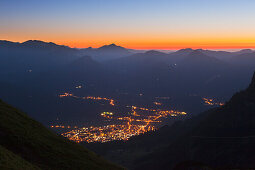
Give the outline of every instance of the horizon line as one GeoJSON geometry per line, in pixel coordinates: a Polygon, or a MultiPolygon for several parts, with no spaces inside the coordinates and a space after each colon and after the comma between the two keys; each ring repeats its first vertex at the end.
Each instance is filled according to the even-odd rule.
{"type": "MultiPolygon", "coordinates": [[[[217,46],[207,46],[203,45],[199,46],[192,46],[194,47],[188,46],[177,46],[167,47],[169,48],[164,47],[160,48],[161,47],[152,48],[154,47],[142,48],[138,48],[127,47],[124,45],[119,45],[116,43],[107,43],[103,45],[98,45],[94,47],[93,47],[90,45],[86,46],[78,47],[74,45],[70,45],[70,43],[60,43],[52,41],[47,41],[36,39],[29,39],[25,41],[14,41],[8,40],[4,39],[6,40],[0,40],[1,41],[6,41],[16,43],[23,43],[29,41],[39,41],[47,43],[53,43],[60,46],[66,46],[70,48],[82,49],[89,48],[98,48],[109,45],[114,44],[121,47],[132,50],[153,50],[172,51],[177,51],[183,49],[189,49],[196,50],[200,49],[207,50],[213,50],[217,51],[224,50],[230,50],[235,51],[247,49],[255,50],[255,45],[253,46],[233,46],[229,45],[217,46]]],[[[166,46],[165,44],[164,46],[166,46]]]]}

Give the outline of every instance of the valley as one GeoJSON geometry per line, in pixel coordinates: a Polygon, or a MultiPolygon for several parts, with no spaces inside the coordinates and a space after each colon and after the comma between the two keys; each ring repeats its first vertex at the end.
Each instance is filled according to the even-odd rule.
{"type": "MultiPolygon", "coordinates": [[[[117,110],[121,110],[122,106],[126,108],[127,112],[125,113],[101,112],[100,116],[104,118],[101,124],[105,124],[107,121],[106,125],[102,126],[78,127],[79,126],[72,127],[69,125],[52,125],[49,127],[56,129],[61,129],[66,132],[60,134],[65,137],[78,143],[81,142],[88,142],[86,143],[95,142],[107,142],[117,140],[128,140],[130,137],[142,134],[147,132],[156,130],[163,123],[164,119],[168,119],[179,116],[182,120],[187,113],[183,111],[171,110],[166,110],[158,108],[146,108],[134,106],[124,106],[116,104],[117,102],[113,99],[102,97],[95,97],[91,96],[83,97],[79,97],[71,93],[64,93],[59,95],[60,98],[68,97],[85,100],[102,101],[112,107],[117,107],[117,110]]],[[[158,102],[154,102],[155,105],[161,106],[162,104],[158,102]]]]}

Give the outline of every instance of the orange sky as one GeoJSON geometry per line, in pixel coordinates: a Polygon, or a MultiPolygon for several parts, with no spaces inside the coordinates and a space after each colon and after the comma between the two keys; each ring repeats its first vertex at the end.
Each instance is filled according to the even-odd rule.
{"type": "Polygon", "coordinates": [[[255,23],[253,19],[255,16],[255,0],[159,0],[130,0],[126,1],[114,0],[79,0],[75,1],[65,0],[45,0],[41,1],[29,0],[24,1],[18,0],[0,1],[0,39],[19,42],[30,40],[39,40],[61,44],[79,48],[94,47],[99,47],[104,45],[113,43],[127,48],[138,49],[170,49],[193,48],[216,49],[228,49],[255,48],[255,23]]]}
{"type": "Polygon", "coordinates": [[[71,47],[82,48],[92,47],[95,48],[108,44],[114,43],[121,46],[132,49],[157,49],[174,50],[186,48],[192,48],[197,49],[201,48],[206,49],[238,49],[255,48],[255,39],[227,39],[223,40],[207,39],[203,40],[199,39],[189,40],[183,40],[179,39],[179,40],[164,39],[160,40],[156,39],[146,39],[142,40],[122,40],[114,41],[110,40],[98,41],[90,41],[92,40],[85,41],[81,40],[63,41],[54,41],[59,44],[63,44],[71,47]]]}
{"type": "Polygon", "coordinates": [[[122,46],[126,48],[135,49],[155,49],[174,50],[186,48],[201,49],[199,48],[206,49],[240,49],[255,48],[255,43],[245,43],[247,42],[241,43],[213,43],[209,42],[191,43],[187,42],[179,43],[175,42],[169,43],[152,43],[154,42],[148,43],[150,42],[139,43],[133,42],[135,43],[119,43],[115,41],[111,42],[112,41],[107,41],[104,43],[99,43],[101,42],[96,43],[88,44],[85,42],[58,42],[59,44],[63,44],[71,47],[82,48],[92,47],[94,48],[101,47],[101,46],[113,43],[122,46]]]}
{"type": "Polygon", "coordinates": [[[189,37],[185,39],[185,37],[177,36],[173,38],[170,38],[171,36],[163,38],[159,37],[160,38],[154,37],[145,37],[145,36],[134,38],[134,36],[126,37],[110,37],[104,36],[104,38],[100,38],[100,36],[94,36],[94,38],[91,36],[55,36],[51,36],[40,34],[40,36],[34,35],[36,36],[20,36],[13,34],[10,36],[2,35],[2,37],[0,32],[1,40],[7,40],[17,42],[23,42],[29,40],[41,40],[47,42],[53,42],[60,45],[66,45],[71,47],[82,48],[92,47],[95,48],[101,47],[101,46],[114,43],[123,47],[133,49],[155,49],[174,50],[186,48],[190,48],[197,49],[201,48],[206,49],[238,49],[255,48],[255,38],[241,38],[239,37],[235,38],[227,37],[223,38],[217,37],[203,37],[197,38],[193,37],[189,37]]]}
{"type": "Polygon", "coordinates": [[[156,49],[175,50],[185,48],[192,48],[196,49],[200,48],[207,49],[234,49],[255,48],[255,35],[251,34],[251,31],[242,33],[238,30],[232,30],[228,31],[224,30],[194,30],[170,31],[166,30],[164,31],[158,32],[151,30],[116,31],[112,30],[103,32],[97,31],[84,31],[83,29],[77,30],[73,32],[66,30],[46,30],[36,29],[33,31],[28,29],[26,30],[22,29],[18,30],[5,30],[1,29],[3,30],[0,34],[1,40],[6,40],[18,42],[23,42],[29,40],[41,40],[47,42],[53,42],[62,45],[66,45],[71,47],[84,48],[91,47],[96,48],[105,45],[113,43],[127,48],[136,49],[156,49]]]}

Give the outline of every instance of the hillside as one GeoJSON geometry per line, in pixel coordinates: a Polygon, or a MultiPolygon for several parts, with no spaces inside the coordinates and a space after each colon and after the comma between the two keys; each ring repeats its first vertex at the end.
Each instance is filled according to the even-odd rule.
{"type": "Polygon", "coordinates": [[[122,169],[104,160],[104,159],[92,152],[75,143],[73,143],[57,135],[50,131],[39,123],[31,119],[23,113],[16,109],[0,101],[0,151],[1,149],[0,167],[15,169],[17,167],[24,169],[32,169],[38,167],[42,169],[112,169],[122,169]]]}
{"type": "Polygon", "coordinates": [[[254,159],[255,157],[255,143],[254,145],[255,127],[255,74],[250,86],[245,90],[235,94],[226,105],[217,109],[211,110],[196,117],[190,120],[185,121],[175,127],[169,128],[173,131],[180,129],[177,135],[169,131],[168,135],[173,138],[166,147],[163,147],[146,156],[137,160],[137,169],[145,168],[150,169],[158,168],[163,169],[171,169],[175,167],[182,167],[198,166],[202,167],[206,166],[216,168],[250,168],[255,167],[254,159]]]}
{"type": "Polygon", "coordinates": [[[36,170],[40,168],[36,167],[30,163],[26,161],[17,155],[14,154],[6,149],[0,145],[0,169],[15,169],[13,170],[25,169],[36,170]]]}

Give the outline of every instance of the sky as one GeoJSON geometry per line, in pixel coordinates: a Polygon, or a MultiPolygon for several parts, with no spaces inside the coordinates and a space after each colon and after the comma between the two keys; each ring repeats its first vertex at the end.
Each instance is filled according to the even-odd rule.
{"type": "Polygon", "coordinates": [[[114,43],[128,48],[139,49],[169,49],[192,48],[217,49],[255,48],[255,0],[0,0],[0,39],[18,42],[22,42],[28,40],[39,40],[61,44],[79,48],[91,47],[98,47],[107,44],[114,43]]]}

